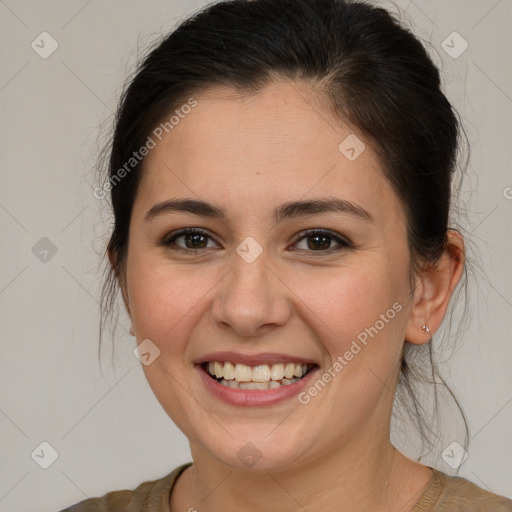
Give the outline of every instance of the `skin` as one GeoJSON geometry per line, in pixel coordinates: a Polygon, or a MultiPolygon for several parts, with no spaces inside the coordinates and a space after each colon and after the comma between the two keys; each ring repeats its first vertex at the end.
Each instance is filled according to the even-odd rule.
{"type": "MultiPolygon", "coordinates": [[[[453,291],[463,273],[464,249],[462,237],[450,230],[446,250],[434,268],[416,276],[412,294],[408,277],[410,263],[404,211],[392,187],[381,172],[381,164],[368,142],[365,151],[352,163],[337,148],[350,133],[366,140],[356,130],[331,117],[326,107],[305,84],[283,82],[269,85],[255,95],[242,96],[225,87],[214,87],[196,97],[199,104],[150,151],[134,204],[122,292],[138,343],[148,338],[160,349],[160,356],[142,370],[164,410],[189,439],[194,464],[179,477],[171,497],[171,510],[219,511],[241,509],[251,511],[335,510],[343,503],[343,510],[374,511],[411,510],[432,477],[431,470],[401,455],[389,442],[389,422],[404,339],[418,345],[429,341],[442,322],[453,291]],[[365,328],[371,326],[397,301],[403,307],[307,406],[292,398],[271,406],[247,408],[222,403],[205,389],[193,367],[193,360],[213,350],[230,350],[243,353],[278,352],[304,357],[319,364],[323,374],[365,328]],[[287,201],[329,197],[343,198],[364,207],[374,219],[371,223],[345,213],[333,212],[288,219],[274,225],[271,211],[287,201]],[[155,203],[180,196],[208,201],[226,212],[226,222],[186,213],[167,213],[146,222],[144,216],[155,203]],[[188,255],[158,244],[168,234],[187,227],[202,228],[212,237],[197,242],[188,255]],[[316,248],[312,239],[296,237],[301,230],[321,227],[350,240],[355,246],[329,252],[338,242],[316,248]],[[249,235],[264,249],[250,265],[236,253],[236,247],[249,235]],[[262,453],[259,462],[249,469],[236,457],[239,450],[249,441],[262,453]],[[420,329],[427,323],[430,335],[420,329]]],[[[175,240],[175,246],[187,247],[185,237],[175,240]]]]}

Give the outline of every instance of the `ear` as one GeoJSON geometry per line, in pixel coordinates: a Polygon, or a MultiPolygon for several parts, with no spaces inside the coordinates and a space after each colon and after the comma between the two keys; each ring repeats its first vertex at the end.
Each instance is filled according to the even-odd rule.
{"type": "Polygon", "coordinates": [[[127,297],[126,289],[126,285],[125,281],[119,271],[117,264],[117,254],[109,247],[107,250],[110,266],[117,280],[120,287],[123,300],[126,310],[131,319],[131,314],[129,304],[127,297]]]}
{"type": "Polygon", "coordinates": [[[445,248],[439,260],[434,264],[429,264],[417,278],[414,297],[405,334],[405,340],[413,344],[423,344],[431,340],[434,333],[440,326],[445,316],[452,294],[460,279],[464,270],[465,255],[463,237],[459,232],[449,229],[447,233],[447,239],[445,248]],[[429,332],[422,329],[424,325],[428,326],[429,332]]]}

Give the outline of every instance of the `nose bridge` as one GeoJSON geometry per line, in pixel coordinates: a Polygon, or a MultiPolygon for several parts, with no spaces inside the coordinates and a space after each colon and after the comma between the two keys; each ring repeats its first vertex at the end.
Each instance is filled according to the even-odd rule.
{"type": "Polygon", "coordinates": [[[266,252],[262,248],[258,250],[250,240],[246,243],[242,242],[233,256],[231,264],[232,268],[222,281],[220,293],[216,296],[213,311],[214,321],[230,325],[239,335],[250,336],[255,336],[262,326],[285,323],[289,315],[289,309],[288,300],[273,271],[266,252]]]}
{"type": "Polygon", "coordinates": [[[262,252],[258,255],[251,254],[251,247],[244,255],[243,251],[248,248],[241,243],[232,259],[232,270],[229,274],[224,288],[225,298],[235,303],[234,305],[242,310],[245,308],[257,309],[262,311],[264,307],[268,305],[268,297],[270,290],[268,260],[266,253],[262,252]]]}

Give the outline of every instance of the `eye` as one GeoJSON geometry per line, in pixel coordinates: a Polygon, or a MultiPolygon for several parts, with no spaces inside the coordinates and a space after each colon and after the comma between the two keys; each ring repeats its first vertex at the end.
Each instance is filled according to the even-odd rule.
{"type": "Polygon", "coordinates": [[[162,241],[162,245],[168,246],[173,250],[184,252],[191,252],[200,249],[204,249],[211,248],[206,246],[208,238],[212,239],[207,232],[196,228],[186,228],[166,236],[162,241]],[[176,245],[176,240],[182,239],[183,238],[185,243],[185,247],[178,246],[173,248],[172,245],[176,245]]]}
{"type": "Polygon", "coordinates": [[[328,230],[322,229],[313,229],[304,231],[298,234],[299,238],[295,245],[296,245],[302,240],[310,240],[310,242],[306,242],[306,249],[298,249],[301,250],[305,250],[309,252],[331,253],[332,252],[341,250],[352,247],[352,244],[347,240],[342,238],[338,235],[328,230]],[[337,247],[329,247],[333,239],[338,245],[337,247]]]}
{"type": "MultiPolygon", "coordinates": [[[[311,229],[298,233],[298,239],[293,246],[297,246],[302,240],[311,240],[306,243],[306,248],[299,248],[300,251],[323,253],[329,253],[353,247],[352,243],[336,234],[328,230],[322,229],[311,229]],[[339,244],[335,247],[330,247],[333,241],[339,244]]],[[[212,237],[205,231],[197,228],[186,228],[177,232],[169,234],[162,240],[161,245],[168,247],[172,250],[187,253],[198,252],[203,249],[210,249],[216,247],[208,246],[209,239],[213,241],[212,237]],[[179,239],[183,239],[185,247],[176,243],[179,239]]],[[[219,245],[214,242],[215,246],[219,245]]]]}

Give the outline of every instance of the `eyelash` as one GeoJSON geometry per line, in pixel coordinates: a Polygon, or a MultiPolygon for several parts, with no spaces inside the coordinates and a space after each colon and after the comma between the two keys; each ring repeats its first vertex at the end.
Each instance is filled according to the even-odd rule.
{"type": "MultiPolygon", "coordinates": [[[[316,251],[312,250],[304,250],[307,252],[325,254],[330,254],[345,249],[354,247],[352,243],[345,239],[341,238],[334,233],[328,230],[317,228],[319,229],[308,229],[297,234],[298,238],[294,245],[300,242],[304,238],[313,237],[314,235],[318,235],[330,238],[336,241],[340,245],[337,247],[324,250],[320,250],[316,251]]],[[[195,234],[205,236],[213,240],[213,238],[206,232],[200,229],[194,228],[186,228],[174,233],[172,233],[164,237],[160,244],[161,245],[169,248],[174,251],[190,254],[199,252],[210,248],[189,249],[178,246],[171,247],[175,240],[189,234],[195,234]]]]}

